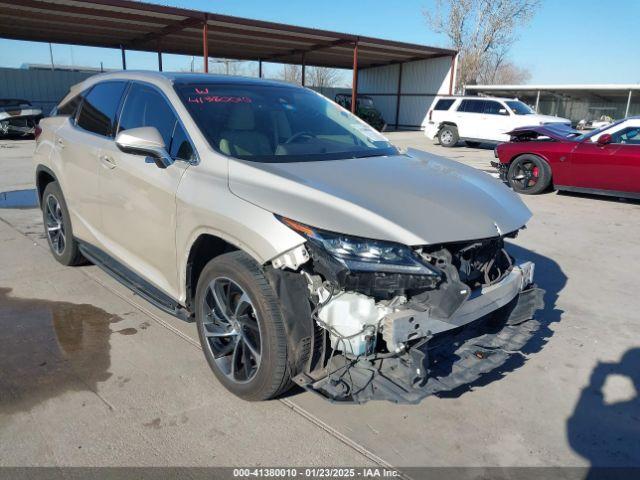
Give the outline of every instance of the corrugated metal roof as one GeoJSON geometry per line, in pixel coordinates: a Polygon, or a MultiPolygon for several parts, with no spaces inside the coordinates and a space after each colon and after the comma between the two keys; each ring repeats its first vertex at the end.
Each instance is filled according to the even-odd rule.
{"type": "Polygon", "coordinates": [[[247,60],[259,60],[283,63],[301,63],[303,53],[307,65],[349,68],[353,66],[353,44],[358,41],[358,67],[364,68],[457,54],[452,50],[375,38],[229,16],[194,10],[122,0],[0,0],[0,36],[12,39],[117,48],[123,47],[133,50],[173,53],[199,56],[203,54],[203,25],[206,20],[208,31],[208,56],[247,60]]]}

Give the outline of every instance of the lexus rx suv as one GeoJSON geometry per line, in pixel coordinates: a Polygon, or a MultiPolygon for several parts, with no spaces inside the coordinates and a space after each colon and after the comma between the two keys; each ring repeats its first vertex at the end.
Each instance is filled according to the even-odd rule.
{"type": "Polygon", "coordinates": [[[400,152],[381,134],[343,108],[311,90],[278,82],[215,75],[116,72],[94,76],[75,86],[48,118],[42,119],[34,158],[37,190],[51,253],[63,265],[97,264],[148,301],[183,320],[195,322],[206,360],[222,384],[243,399],[256,400],[277,397],[296,383],[335,401],[363,401],[374,399],[415,402],[437,389],[429,374],[429,349],[441,336],[498,314],[510,333],[499,338],[499,329],[492,330],[499,345],[539,308],[541,291],[533,285],[533,263],[516,261],[505,249],[505,239],[514,237],[531,216],[519,197],[491,176],[458,163],[413,150],[400,152]]]}

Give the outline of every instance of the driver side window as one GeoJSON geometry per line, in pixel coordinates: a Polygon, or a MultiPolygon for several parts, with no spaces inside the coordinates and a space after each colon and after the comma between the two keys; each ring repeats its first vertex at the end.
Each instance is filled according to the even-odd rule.
{"type": "Polygon", "coordinates": [[[619,144],[623,144],[640,145],[640,127],[628,127],[612,134],[612,139],[611,143],[619,144]]]}
{"type": "Polygon", "coordinates": [[[189,161],[195,159],[195,152],[182,126],[164,96],[152,87],[134,82],[126,98],[120,119],[118,131],[141,127],[154,127],[158,130],[164,141],[166,149],[173,159],[179,159],[189,161]]]}

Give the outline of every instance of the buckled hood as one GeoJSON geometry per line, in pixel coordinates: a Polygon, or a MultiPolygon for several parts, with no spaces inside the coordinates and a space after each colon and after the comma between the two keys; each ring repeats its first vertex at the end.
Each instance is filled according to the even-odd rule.
{"type": "Polygon", "coordinates": [[[397,242],[408,245],[433,244],[487,238],[514,231],[522,227],[532,215],[518,196],[496,179],[486,173],[452,160],[410,149],[403,155],[315,162],[263,163],[230,159],[229,164],[229,187],[234,194],[267,210],[322,229],[363,237],[397,242]]]}

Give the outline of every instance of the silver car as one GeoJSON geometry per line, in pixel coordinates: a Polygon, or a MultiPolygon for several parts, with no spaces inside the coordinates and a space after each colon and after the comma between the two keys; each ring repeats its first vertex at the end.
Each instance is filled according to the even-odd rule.
{"type": "Polygon", "coordinates": [[[541,306],[541,291],[533,285],[533,263],[516,261],[504,250],[505,237],[514,237],[532,215],[517,196],[487,173],[413,149],[402,153],[378,132],[340,106],[311,90],[274,81],[213,75],[122,72],[95,76],[74,87],[48,118],[42,119],[34,158],[37,189],[52,255],[65,266],[94,262],[156,306],[187,321],[195,321],[206,359],[223,386],[244,399],[261,400],[279,396],[295,383],[333,400],[363,402],[374,398],[414,403],[443,385],[431,371],[430,350],[463,329],[499,318],[500,329],[522,324],[541,306]]]}

